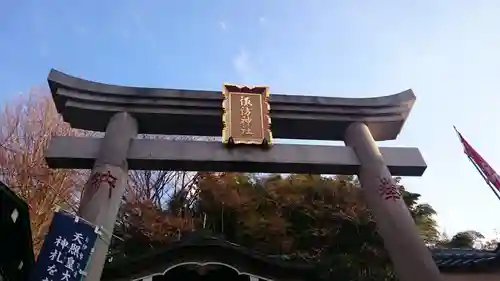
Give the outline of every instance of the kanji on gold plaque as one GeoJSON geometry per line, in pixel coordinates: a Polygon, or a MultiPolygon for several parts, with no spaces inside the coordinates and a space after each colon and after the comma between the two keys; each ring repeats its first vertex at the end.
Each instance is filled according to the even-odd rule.
{"type": "Polygon", "coordinates": [[[223,89],[223,128],[222,137],[223,143],[230,144],[244,144],[267,145],[271,144],[272,140],[272,134],[270,128],[271,123],[270,112],[270,108],[268,100],[269,96],[269,91],[268,87],[260,86],[244,86],[224,84],[223,89]]]}

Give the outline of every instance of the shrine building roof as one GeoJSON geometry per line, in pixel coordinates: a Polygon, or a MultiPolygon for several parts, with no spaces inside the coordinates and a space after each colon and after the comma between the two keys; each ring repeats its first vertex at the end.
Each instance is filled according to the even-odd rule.
{"type": "Polygon", "coordinates": [[[293,277],[298,277],[313,276],[315,267],[314,265],[289,261],[281,257],[269,257],[228,241],[219,237],[211,236],[201,233],[196,232],[192,234],[185,236],[179,240],[165,247],[135,258],[123,259],[112,262],[106,265],[101,280],[111,280],[115,281],[128,280],[142,280],[141,278],[145,276],[156,276],[165,274],[169,270],[181,265],[194,265],[200,267],[214,265],[220,265],[232,268],[241,275],[258,276],[260,280],[284,280],[293,277]]]}
{"type": "Polygon", "coordinates": [[[499,249],[492,251],[473,249],[440,249],[436,248],[431,250],[433,257],[441,272],[485,272],[500,271],[500,253],[499,249]]]}

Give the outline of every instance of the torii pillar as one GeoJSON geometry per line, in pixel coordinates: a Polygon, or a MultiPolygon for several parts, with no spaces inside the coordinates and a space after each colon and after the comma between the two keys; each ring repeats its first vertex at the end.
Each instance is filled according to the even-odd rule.
{"type": "Polygon", "coordinates": [[[432,256],[421,237],[408,209],[390,173],[369,129],[364,123],[357,122],[350,125],[346,131],[345,138],[345,144],[353,148],[361,164],[358,176],[362,186],[365,200],[376,221],[377,229],[383,239],[385,248],[389,253],[398,277],[402,281],[436,281],[441,280],[440,273],[432,256]]]}
{"type": "Polygon", "coordinates": [[[117,113],[110,119],[106,129],[105,135],[101,143],[97,157],[89,179],[84,188],[78,212],[79,216],[102,229],[100,239],[96,240],[91,256],[86,268],[86,275],[83,280],[90,281],[95,281],[100,279],[105,262],[122,198],[126,189],[128,180],[128,168],[127,157],[131,140],[136,137],[138,130],[138,126],[136,120],[129,114],[125,112],[117,113]]]}

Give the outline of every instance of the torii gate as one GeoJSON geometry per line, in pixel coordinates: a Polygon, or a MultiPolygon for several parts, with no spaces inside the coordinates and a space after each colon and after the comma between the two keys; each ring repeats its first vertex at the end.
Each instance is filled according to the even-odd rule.
{"type": "MultiPolygon", "coordinates": [[[[391,176],[421,176],[426,168],[426,164],[417,148],[377,147],[376,142],[396,139],[415,101],[413,92],[408,90],[395,95],[373,98],[342,98],[282,95],[274,94],[267,100],[267,87],[254,102],[256,109],[251,109],[262,125],[255,128],[263,138],[272,118],[272,132],[277,138],[319,140],[342,140],[347,146],[326,146],[278,144],[262,150],[247,146],[230,150],[217,142],[155,140],[135,139],[138,133],[149,134],[208,136],[220,136],[224,128],[222,117],[228,108],[222,106],[234,94],[250,97],[251,91],[226,90],[224,95],[219,91],[178,90],[128,87],[103,84],[80,79],[52,70],[49,75],[48,82],[58,111],[73,128],[105,132],[104,138],[53,137],[46,153],[46,160],[51,168],[73,168],[92,169],[92,175],[85,187],[79,211],[81,217],[112,232],[127,181],[128,169],[148,170],[229,171],[243,172],[357,174],[365,192],[365,199],[377,222],[378,230],[390,255],[400,281],[441,281],[439,270],[419,234],[411,216],[391,176]],[[265,110],[270,104],[271,112],[265,110]]],[[[97,241],[88,269],[87,281],[99,280],[108,250],[106,243],[97,241]]],[[[234,132],[232,137],[245,138],[243,130],[240,135],[234,132]]]]}

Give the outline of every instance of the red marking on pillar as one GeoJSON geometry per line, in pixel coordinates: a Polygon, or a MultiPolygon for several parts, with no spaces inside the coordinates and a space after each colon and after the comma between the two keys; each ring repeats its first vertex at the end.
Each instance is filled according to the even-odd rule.
{"type": "Polygon", "coordinates": [[[109,170],[107,172],[103,173],[96,172],[91,176],[90,180],[90,184],[94,192],[99,188],[100,184],[104,183],[108,184],[109,190],[109,198],[111,198],[112,194],[112,188],[113,190],[116,186],[117,177],[113,176],[109,170]]]}
{"type": "Polygon", "coordinates": [[[391,200],[395,201],[401,198],[401,193],[398,188],[392,181],[391,179],[383,178],[380,180],[379,189],[379,193],[381,197],[385,200],[391,200]]]}

